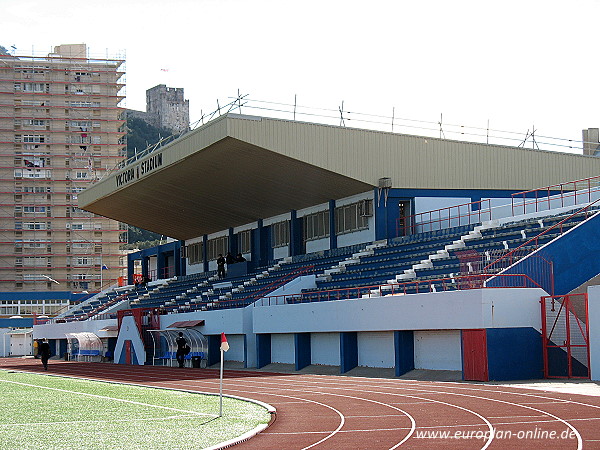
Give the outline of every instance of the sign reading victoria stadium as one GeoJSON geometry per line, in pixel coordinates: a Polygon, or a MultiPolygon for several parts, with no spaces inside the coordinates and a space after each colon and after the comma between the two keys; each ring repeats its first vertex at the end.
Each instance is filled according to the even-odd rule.
{"type": "Polygon", "coordinates": [[[162,153],[159,153],[127,169],[115,177],[117,187],[121,187],[131,182],[136,180],[162,166],[163,162],[162,153]]]}

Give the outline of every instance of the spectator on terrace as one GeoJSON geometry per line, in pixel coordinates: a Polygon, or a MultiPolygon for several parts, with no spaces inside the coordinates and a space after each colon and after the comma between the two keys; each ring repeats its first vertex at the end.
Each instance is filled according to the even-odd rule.
{"type": "Polygon", "coordinates": [[[38,354],[40,355],[43,366],[46,371],[48,368],[48,361],[50,357],[50,347],[47,339],[45,338],[44,338],[38,347],[38,354]]]}
{"type": "Polygon", "coordinates": [[[219,254],[217,260],[216,259],[217,265],[217,270],[218,278],[222,279],[223,278],[225,277],[225,259],[222,254],[219,254]]]}
{"type": "Polygon", "coordinates": [[[246,257],[245,259],[244,256],[240,253],[239,252],[236,256],[235,261],[238,262],[244,262],[246,261],[246,257]]]}
{"type": "Polygon", "coordinates": [[[179,331],[179,336],[176,340],[177,347],[176,358],[178,362],[180,368],[184,368],[185,356],[189,352],[186,339],[183,337],[183,333],[179,331]]]}
{"type": "Polygon", "coordinates": [[[226,261],[227,265],[234,264],[236,261],[232,254],[229,251],[226,255],[226,261]]]}

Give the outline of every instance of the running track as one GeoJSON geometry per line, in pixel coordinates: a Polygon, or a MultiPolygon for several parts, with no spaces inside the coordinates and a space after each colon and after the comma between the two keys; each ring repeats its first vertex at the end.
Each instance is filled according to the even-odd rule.
{"type": "MultiPolygon", "coordinates": [[[[224,393],[260,400],[277,408],[276,418],[268,430],[234,447],[241,449],[393,449],[397,448],[424,449],[434,448],[455,449],[517,449],[532,448],[557,449],[600,448],[600,397],[578,395],[478,384],[427,382],[396,379],[360,378],[333,376],[285,374],[230,370],[225,373],[224,393]],[[460,433],[459,437],[449,438],[419,436],[424,432],[439,432],[460,433]],[[553,432],[557,435],[553,440],[548,437],[553,432]]],[[[218,370],[198,369],[50,361],[49,374],[208,392],[218,392],[218,370]]],[[[0,368],[44,372],[38,359],[0,358],[0,368]]]]}

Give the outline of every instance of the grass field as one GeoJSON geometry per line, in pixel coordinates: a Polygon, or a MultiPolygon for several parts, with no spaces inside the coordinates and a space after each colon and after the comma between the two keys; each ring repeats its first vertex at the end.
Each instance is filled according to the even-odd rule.
{"type": "Polygon", "coordinates": [[[233,438],[269,421],[270,416],[265,408],[250,402],[227,398],[223,398],[223,417],[218,418],[219,398],[214,396],[151,388],[0,370],[0,449],[7,449],[193,449],[205,448],[233,438]]]}

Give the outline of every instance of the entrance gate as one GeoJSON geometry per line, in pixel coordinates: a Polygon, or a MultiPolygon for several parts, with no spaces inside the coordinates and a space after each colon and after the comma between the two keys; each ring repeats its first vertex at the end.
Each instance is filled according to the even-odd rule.
{"type": "Polygon", "coordinates": [[[542,330],[544,361],[544,374],[546,378],[590,378],[589,345],[587,294],[573,294],[561,296],[545,296],[541,298],[542,330]]]}

